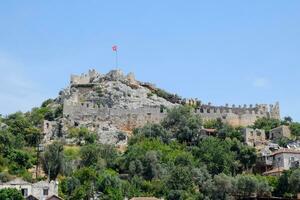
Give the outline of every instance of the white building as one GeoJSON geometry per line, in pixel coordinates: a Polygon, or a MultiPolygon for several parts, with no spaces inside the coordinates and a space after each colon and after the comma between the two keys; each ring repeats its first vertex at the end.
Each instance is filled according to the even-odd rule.
{"type": "Polygon", "coordinates": [[[30,183],[18,178],[11,181],[4,183],[0,183],[0,189],[11,188],[15,188],[19,190],[25,198],[31,195],[40,200],[45,200],[54,195],[57,196],[58,194],[58,183],[54,181],[51,181],[50,183],[46,181],[42,181],[35,183],[30,183]]]}

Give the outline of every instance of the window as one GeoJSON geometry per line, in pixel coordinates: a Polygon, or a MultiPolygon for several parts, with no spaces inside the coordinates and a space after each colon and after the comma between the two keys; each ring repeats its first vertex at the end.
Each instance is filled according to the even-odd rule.
{"type": "Polygon", "coordinates": [[[259,130],[257,133],[257,136],[261,136],[261,132],[259,130]]]}
{"type": "Polygon", "coordinates": [[[22,191],[21,192],[24,197],[27,197],[28,195],[28,189],[24,188],[20,190],[22,191]]]}
{"type": "Polygon", "coordinates": [[[43,189],[43,194],[44,196],[48,196],[48,188],[44,188],[46,189],[43,189]]]}
{"type": "Polygon", "coordinates": [[[290,162],[294,162],[295,161],[295,157],[290,157],[290,162]]]}

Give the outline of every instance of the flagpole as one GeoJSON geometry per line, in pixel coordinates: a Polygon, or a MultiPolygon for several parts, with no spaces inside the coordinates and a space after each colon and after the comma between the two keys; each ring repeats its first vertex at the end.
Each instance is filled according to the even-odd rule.
{"type": "Polygon", "coordinates": [[[115,52],[117,53],[115,53],[116,59],[116,69],[118,69],[118,50],[117,48],[115,52]]]}

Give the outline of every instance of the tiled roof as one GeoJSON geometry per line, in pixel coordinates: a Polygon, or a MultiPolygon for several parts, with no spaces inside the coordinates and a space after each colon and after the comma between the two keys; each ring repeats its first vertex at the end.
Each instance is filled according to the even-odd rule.
{"type": "Polygon", "coordinates": [[[282,167],[278,167],[280,168],[275,168],[266,172],[263,173],[263,175],[272,175],[280,173],[284,171],[284,168],[282,167]]]}
{"type": "Polygon", "coordinates": [[[31,183],[25,181],[19,178],[17,178],[13,180],[8,182],[2,184],[11,185],[30,185],[31,183]]]}
{"type": "Polygon", "coordinates": [[[280,149],[276,151],[271,154],[271,155],[275,155],[283,153],[293,153],[300,154],[300,150],[292,149],[280,149]]]}

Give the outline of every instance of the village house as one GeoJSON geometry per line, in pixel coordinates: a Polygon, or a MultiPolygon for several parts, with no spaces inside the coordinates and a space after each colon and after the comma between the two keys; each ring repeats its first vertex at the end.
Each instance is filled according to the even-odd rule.
{"type": "Polygon", "coordinates": [[[285,148],[274,151],[275,152],[264,150],[260,157],[258,157],[257,161],[258,166],[260,166],[265,169],[263,175],[276,175],[274,176],[280,175],[283,171],[288,170],[292,168],[299,168],[300,160],[300,150],[298,149],[292,149],[285,148]]]}
{"type": "Polygon", "coordinates": [[[0,189],[11,188],[13,188],[18,189],[27,200],[36,200],[34,199],[40,200],[59,199],[58,194],[58,183],[55,181],[48,182],[46,181],[40,181],[36,183],[30,183],[18,178],[11,181],[4,183],[0,183],[0,189]]]}

